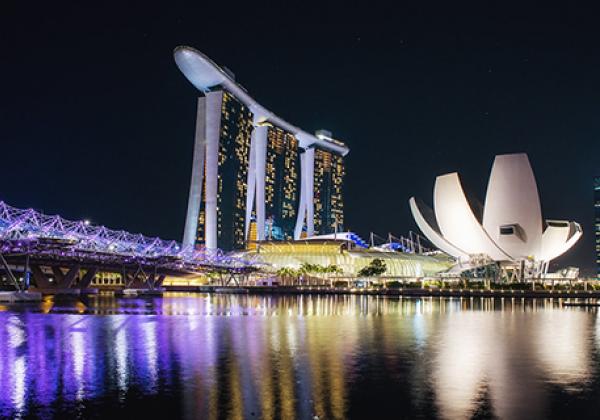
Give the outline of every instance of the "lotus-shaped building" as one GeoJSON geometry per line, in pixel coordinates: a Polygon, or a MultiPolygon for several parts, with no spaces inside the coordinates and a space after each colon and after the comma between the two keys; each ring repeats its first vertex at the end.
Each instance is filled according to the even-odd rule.
{"type": "Polygon", "coordinates": [[[427,207],[423,202],[412,197],[409,202],[414,219],[423,234],[437,247],[444,252],[456,258],[460,264],[478,265],[474,261],[493,261],[508,265],[528,267],[530,275],[535,276],[546,273],[548,266],[548,262],[562,254],[572,247],[583,234],[579,223],[562,220],[543,220],[537,186],[533,172],[526,154],[507,154],[496,156],[489,180],[483,213],[480,217],[476,215],[464,192],[457,172],[437,176],[434,189],[433,210],[427,207]]]}

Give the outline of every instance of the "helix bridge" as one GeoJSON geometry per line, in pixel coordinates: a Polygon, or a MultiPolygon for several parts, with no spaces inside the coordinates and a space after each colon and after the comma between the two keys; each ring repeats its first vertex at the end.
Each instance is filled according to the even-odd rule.
{"type": "Polygon", "coordinates": [[[141,276],[144,283],[148,282],[153,285],[166,275],[188,275],[199,274],[214,270],[230,273],[243,273],[253,270],[253,262],[229,255],[218,249],[212,250],[183,245],[176,241],[151,237],[91,224],[87,220],[73,221],[67,220],[57,215],[47,215],[33,209],[19,209],[0,201],[0,263],[5,272],[11,277],[11,269],[17,266],[23,266],[28,273],[30,269],[39,287],[48,286],[48,276],[44,275],[49,266],[58,279],[58,284],[63,287],[74,287],[75,283],[82,287],[89,286],[90,279],[100,270],[121,273],[129,278],[131,284],[141,276]],[[87,269],[87,277],[79,275],[87,269]]]}

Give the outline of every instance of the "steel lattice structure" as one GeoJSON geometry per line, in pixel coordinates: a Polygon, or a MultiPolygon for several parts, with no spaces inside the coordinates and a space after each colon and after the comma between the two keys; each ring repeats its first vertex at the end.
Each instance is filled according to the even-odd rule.
{"type": "Polygon", "coordinates": [[[210,267],[234,269],[243,269],[251,266],[251,262],[230,256],[219,250],[196,249],[192,246],[183,246],[176,241],[163,240],[157,237],[148,237],[141,234],[134,234],[121,230],[114,230],[101,226],[92,225],[87,221],[73,221],[67,220],[58,215],[47,215],[32,209],[19,209],[0,201],[0,252],[7,253],[24,252],[51,253],[58,247],[62,256],[80,257],[84,255],[96,259],[131,261],[153,261],[168,265],[174,269],[192,270],[210,267]]]}

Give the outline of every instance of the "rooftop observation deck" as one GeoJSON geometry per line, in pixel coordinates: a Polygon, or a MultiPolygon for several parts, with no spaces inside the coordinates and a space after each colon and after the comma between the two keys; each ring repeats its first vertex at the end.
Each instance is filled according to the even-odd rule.
{"type": "Polygon", "coordinates": [[[187,79],[200,91],[207,92],[217,87],[222,87],[231,93],[249,108],[258,122],[269,122],[295,135],[302,147],[317,146],[340,154],[344,156],[349,152],[349,148],[342,142],[327,136],[311,134],[289,123],[265,108],[257,102],[248,94],[247,90],[233,79],[230,72],[225,70],[201,52],[189,46],[180,46],[174,49],[175,62],[187,79]]]}

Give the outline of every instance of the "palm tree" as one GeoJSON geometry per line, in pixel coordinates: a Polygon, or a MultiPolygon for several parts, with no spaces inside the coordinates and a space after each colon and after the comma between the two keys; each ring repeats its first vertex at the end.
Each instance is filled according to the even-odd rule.
{"type": "Polygon", "coordinates": [[[288,270],[287,267],[280,267],[276,272],[277,277],[279,277],[284,283],[285,281],[285,279],[288,274],[288,270]]]}
{"type": "Polygon", "coordinates": [[[343,270],[335,264],[333,265],[325,266],[317,264],[307,263],[303,263],[297,271],[299,276],[308,276],[312,275],[322,279],[322,275],[333,274],[339,274],[343,273],[343,270]]]}
{"type": "Polygon", "coordinates": [[[379,276],[385,273],[387,267],[385,261],[379,258],[375,258],[366,266],[359,270],[358,275],[362,277],[368,277],[379,276]]]}
{"type": "Polygon", "coordinates": [[[309,263],[302,263],[302,264],[299,269],[299,274],[303,279],[304,281],[304,276],[307,276],[316,271],[317,267],[316,265],[309,263]]]}
{"type": "MultiPolygon", "coordinates": [[[[333,264],[326,267],[326,272],[332,274],[336,275],[344,273],[343,272],[343,270],[338,266],[334,264],[333,264]]],[[[333,287],[333,276],[328,276],[329,278],[330,287],[333,287]]]]}
{"type": "Polygon", "coordinates": [[[338,266],[334,264],[327,266],[328,273],[338,274],[342,274],[343,272],[343,270],[338,266]]]}

